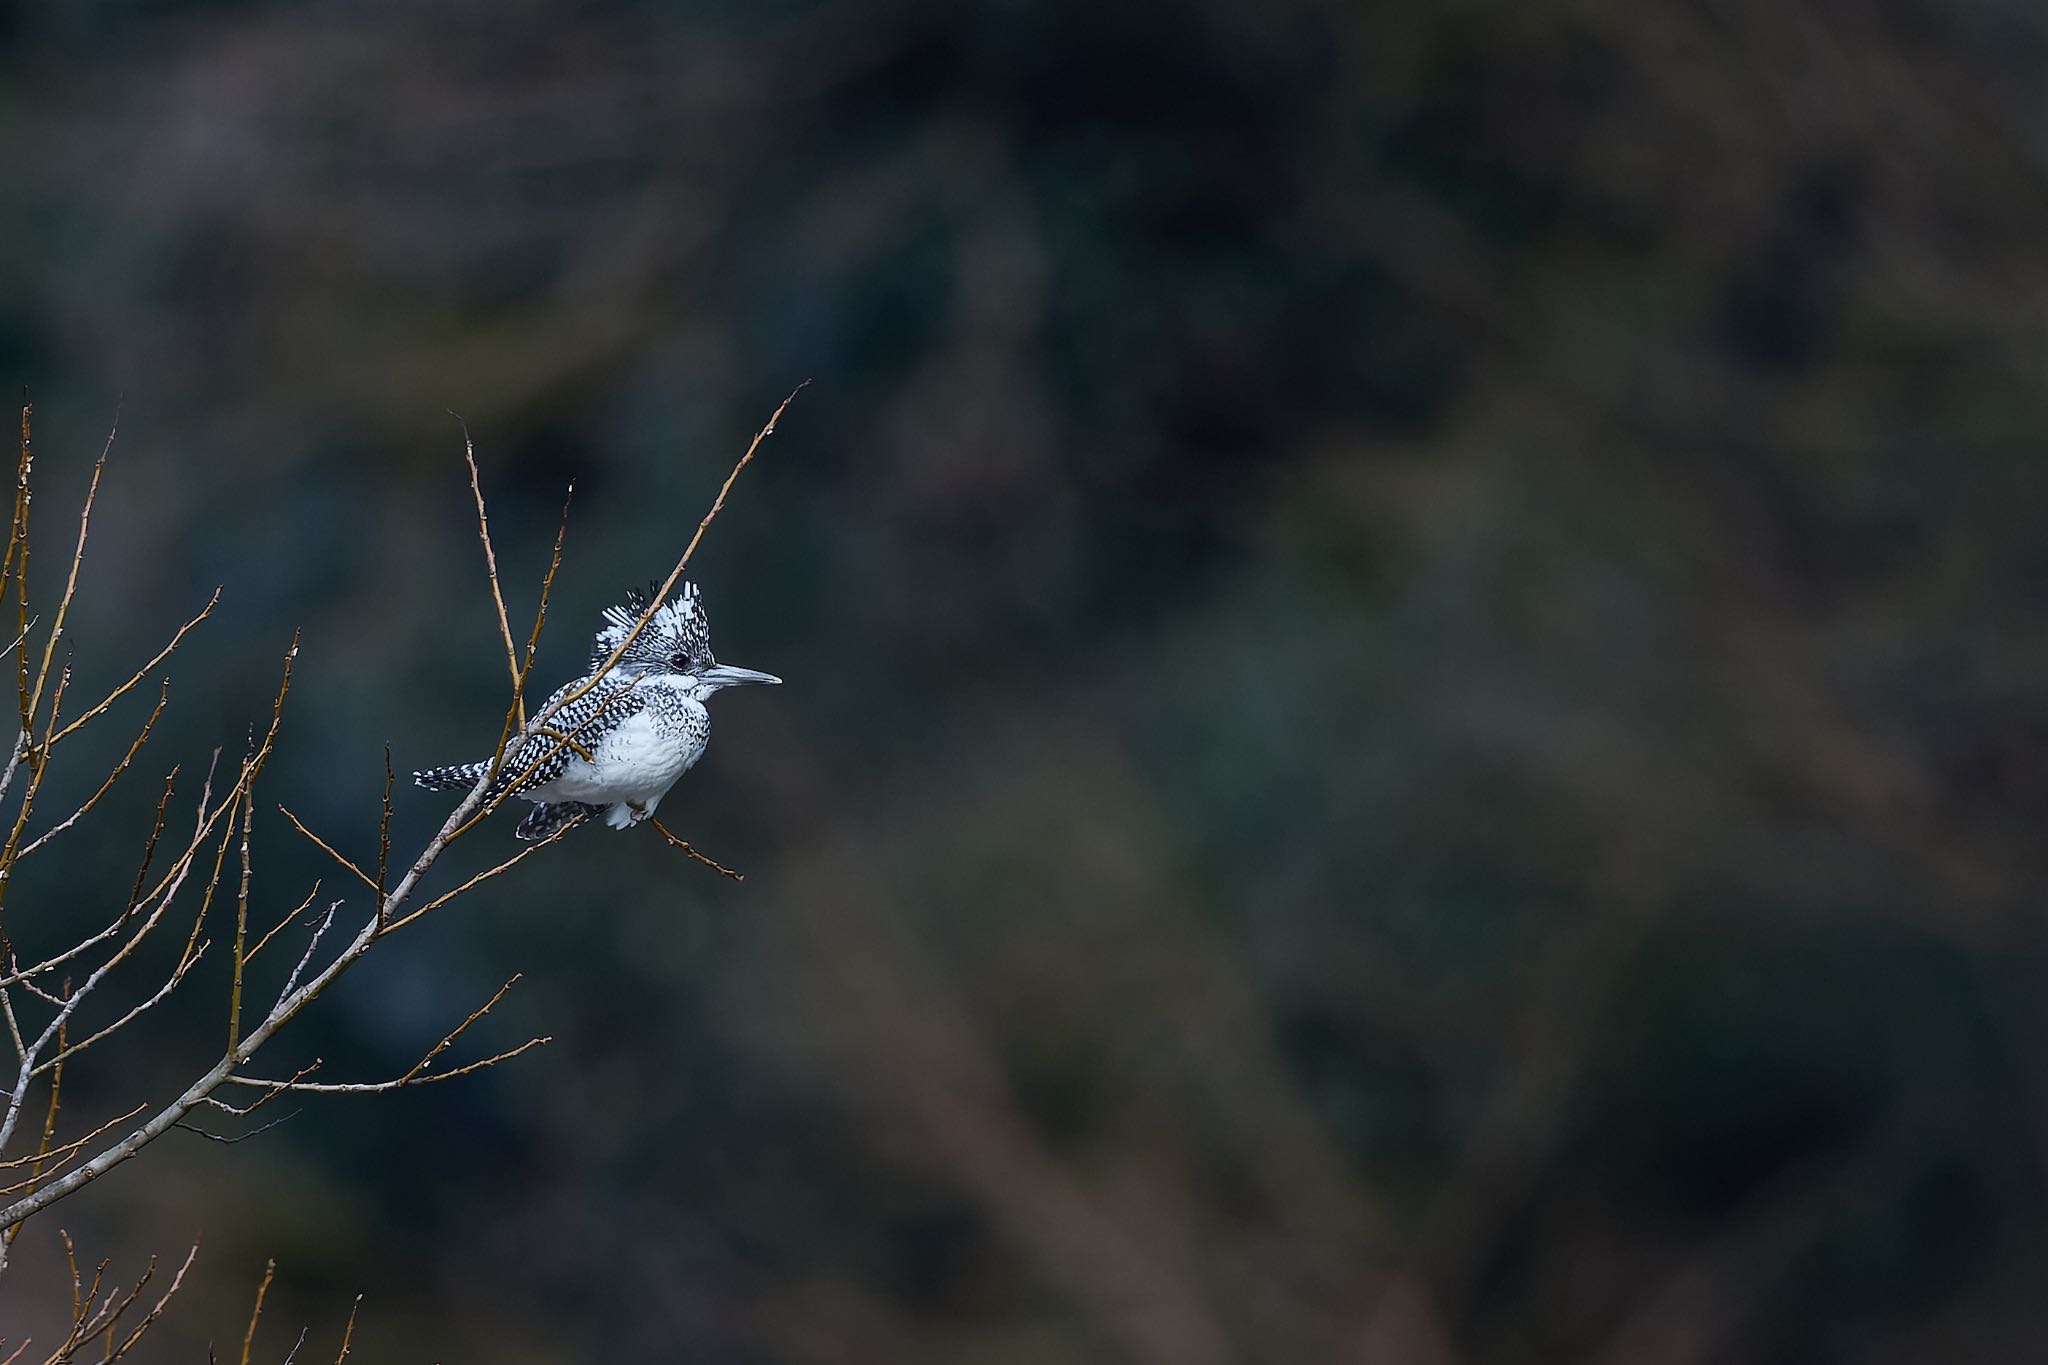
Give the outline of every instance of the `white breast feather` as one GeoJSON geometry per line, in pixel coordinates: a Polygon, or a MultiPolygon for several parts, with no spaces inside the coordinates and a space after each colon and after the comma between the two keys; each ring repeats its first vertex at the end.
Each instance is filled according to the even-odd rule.
{"type": "Polygon", "coordinates": [[[572,800],[595,803],[630,802],[646,804],[662,796],[700,755],[704,746],[701,737],[693,743],[678,742],[678,738],[664,735],[651,711],[644,710],[628,718],[604,737],[593,753],[595,764],[575,756],[556,779],[528,794],[529,799],[572,800]]]}

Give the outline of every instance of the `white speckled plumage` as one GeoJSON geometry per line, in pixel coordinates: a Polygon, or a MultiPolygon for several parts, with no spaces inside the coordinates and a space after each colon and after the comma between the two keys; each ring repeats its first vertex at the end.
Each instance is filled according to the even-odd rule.
{"type": "MultiPolygon", "coordinates": [[[[695,585],[686,582],[678,599],[658,606],[616,665],[592,687],[591,679],[644,615],[654,596],[631,593],[624,605],[608,608],[592,646],[592,671],[558,689],[534,714],[545,716],[561,697],[589,688],[555,713],[544,728],[510,745],[492,794],[506,790],[537,805],[517,827],[521,839],[542,838],[568,822],[602,814],[612,828],[624,828],[648,818],[678,779],[700,759],[709,739],[709,718],[704,701],[719,688],[746,683],[780,683],[773,675],[717,664],[710,650],[708,626],[695,585]]],[[[490,767],[488,760],[414,772],[415,783],[428,789],[467,789],[481,780],[490,767]]]]}

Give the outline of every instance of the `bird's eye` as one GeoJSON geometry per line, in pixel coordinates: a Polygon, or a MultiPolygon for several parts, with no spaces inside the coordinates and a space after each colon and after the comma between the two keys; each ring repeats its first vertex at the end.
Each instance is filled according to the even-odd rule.
{"type": "Polygon", "coordinates": [[[688,671],[690,661],[686,654],[678,652],[671,655],[669,662],[676,671],[688,671]]]}

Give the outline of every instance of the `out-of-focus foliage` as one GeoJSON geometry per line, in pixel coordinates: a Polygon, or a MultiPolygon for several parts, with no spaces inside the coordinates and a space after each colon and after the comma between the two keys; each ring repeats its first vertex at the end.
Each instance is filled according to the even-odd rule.
{"type": "MultiPolygon", "coordinates": [[[[303,1112],[249,1144],[167,1143],[64,1210],[82,1247],[129,1262],[203,1238],[173,1360],[229,1337],[270,1254],[272,1358],[367,1292],[357,1349],[369,1360],[1748,1362],[2015,1359],[2048,1351],[2048,1006],[2040,833],[2048,816],[2048,390],[2041,361],[2048,290],[2048,29],[2035,7],[1999,1],[1260,4],[21,3],[0,8],[0,374],[36,397],[48,527],[125,403],[74,636],[81,671],[113,674],[224,581],[225,606],[181,663],[154,762],[200,764],[263,711],[292,627],[307,641],[271,793],[356,850],[373,847],[383,741],[406,767],[488,748],[504,683],[449,408],[477,433],[502,554],[529,604],[566,484],[578,498],[543,674],[574,668],[598,607],[671,562],[745,438],[797,379],[812,379],[697,561],[722,655],[790,682],[717,700],[714,745],[662,814],[749,879],[735,887],[644,837],[589,830],[347,982],[297,1044],[336,1080],[399,1069],[517,969],[492,1037],[556,1042],[474,1082],[303,1112]]],[[[10,933],[50,933],[131,873],[148,778],[56,867],[9,895],[10,933]]],[[[178,1085],[218,1028],[200,988],[123,1073],[78,1078],[80,1104],[178,1085]]],[[[282,910],[327,870],[274,820],[257,897],[282,910]]],[[[33,1318],[55,1233],[34,1227],[0,1291],[0,1331],[33,1318]]],[[[409,792],[398,833],[417,844],[445,806],[409,792]]]]}

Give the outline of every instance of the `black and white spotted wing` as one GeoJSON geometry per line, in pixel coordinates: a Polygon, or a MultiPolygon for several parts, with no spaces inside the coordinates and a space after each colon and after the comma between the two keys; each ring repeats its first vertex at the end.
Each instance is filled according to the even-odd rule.
{"type": "MultiPolygon", "coordinates": [[[[644,690],[609,680],[563,706],[535,733],[510,746],[490,796],[509,790],[519,794],[541,787],[559,777],[571,761],[591,754],[605,737],[647,706],[650,698],[644,690]]],[[[489,760],[415,771],[414,783],[429,790],[470,789],[490,768],[489,760]]],[[[536,718],[546,714],[561,698],[585,686],[588,676],[566,684],[530,713],[536,718]]]]}

